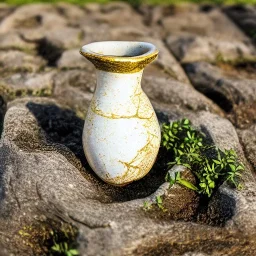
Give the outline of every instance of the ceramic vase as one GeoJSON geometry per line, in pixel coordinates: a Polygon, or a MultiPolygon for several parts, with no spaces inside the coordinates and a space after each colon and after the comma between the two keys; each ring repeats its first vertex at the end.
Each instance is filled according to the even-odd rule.
{"type": "Polygon", "coordinates": [[[148,98],[141,88],[141,81],[143,70],[147,64],[151,63],[158,56],[158,51],[155,46],[149,43],[143,42],[106,41],[87,44],[81,48],[80,53],[95,65],[97,76],[97,83],[95,91],[86,115],[83,133],[83,144],[85,155],[90,166],[99,177],[106,182],[118,186],[122,186],[144,177],[151,169],[156,159],[160,144],[161,136],[159,124],[153,108],[148,98]]]}

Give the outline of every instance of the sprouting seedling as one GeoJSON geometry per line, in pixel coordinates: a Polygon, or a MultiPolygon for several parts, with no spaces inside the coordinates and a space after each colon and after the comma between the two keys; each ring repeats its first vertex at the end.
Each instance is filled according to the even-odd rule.
{"type": "Polygon", "coordinates": [[[156,201],[158,208],[159,208],[164,212],[168,211],[166,210],[168,209],[165,209],[163,205],[163,201],[160,195],[159,195],[157,196],[156,197],[156,201]]]}
{"type": "Polygon", "coordinates": [[[143,209],[146,211],[150,210],[152,207],[152,203],[151,203],[147,201],[145,201],[143,205],[143,209]]]}

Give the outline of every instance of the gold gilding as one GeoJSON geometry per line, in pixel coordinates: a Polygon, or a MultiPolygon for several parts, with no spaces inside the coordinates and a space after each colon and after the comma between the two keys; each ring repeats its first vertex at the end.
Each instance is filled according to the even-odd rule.
{"type": "Polygon", "coordinates": [[[87,58],[87,59],[93,63],[95,67],[99,70],[116,73],[133,73],[138,72],[145,68],[146,65],[150,63],[156,58],[158,54],[158,49],[153,52],[149,54],[137,56],[127,57],[116,56],[95,54],[87,52],[82,52],[80,49],[80,54],[87,58]]]}

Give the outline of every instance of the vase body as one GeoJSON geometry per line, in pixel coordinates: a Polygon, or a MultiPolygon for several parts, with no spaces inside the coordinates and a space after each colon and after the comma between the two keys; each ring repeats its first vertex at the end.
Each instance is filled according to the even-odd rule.
{"type": "MultiPolygon", "coordinates": [[[[109,42],[99,42],[98,45],[91,54],[96,55],[96,59],[100,54],[100,60],[103,64],[97,63],[89,57],[83,51],[88,46],[84,46],[81,51],[83,55],[93,62],[96,67],[97,77],[97,86],[86,115],[83,133],[83,144],[84,150],[88,163],[97,175],[103,180],[108,183],[119,186],[125,185],[143,177],[150,171],[156,159],[160,144],[161,134],[157,118],[153,108],[148,98],[141,88],[141,79],[144,66],[149,63],[146,62],[138,67],[135,65],[128,70],[125,62],[129,59],[133,58],[130,52],[128,57],[124,57],[123,46],[119,46],[121,53],[115,50],[114,46],[123,42],[111,42],[110,50],[114,54],[104,53],[104,44],[109,42]],[[114,55],[114,60],[112,59],[111,66],[108,65],[104,68],[105,63],[103,58],[114,55]],[[119,57],[125,60],[116,66],[115,60],[120,61],[119,57]]],[[[125,42],[125,44],[130,49],[134,42],[125,42]]],[[[132,54],[138,48],[138,44],[131,50],[132,54]]],[[[147,52],[143,52],[145,58],[148,57],[147,52]]],[[[139,61],[136,54],[134,62],[139,61]]]]}

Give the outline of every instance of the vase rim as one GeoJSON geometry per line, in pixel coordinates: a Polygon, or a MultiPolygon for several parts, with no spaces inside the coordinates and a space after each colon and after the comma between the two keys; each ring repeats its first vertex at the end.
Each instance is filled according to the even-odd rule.
{"type": "Polygon", "coordinates": [[[158,53],[157,48],[152,44],[147,42],[129,41],[102,41],[98,42],[95,42],[85,45],[80,49],[80,53],[95,65],[96,68],[100,70],[117,73],[131,73],[138,72],[144,69],[146,65],[150,63],[157,57],[158,53]]]}

